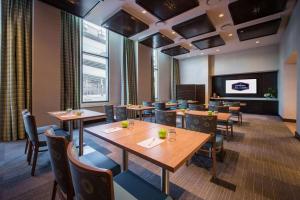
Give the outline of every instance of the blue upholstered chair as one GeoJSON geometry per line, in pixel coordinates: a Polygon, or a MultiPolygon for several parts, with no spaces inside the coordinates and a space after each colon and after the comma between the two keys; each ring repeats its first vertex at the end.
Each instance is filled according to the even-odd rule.
{"type": "MultiPolygon", "coordinates": [[[[229,121],[218,121],[217,124],[219,128],[227,130],[226,131],[227,136],[228,134],[228,130],[230,126],[231,134],[232,137],[233,135],[233,121],[231,120],[227,120],[229,121]]],[[[229,110],[229,106],[218,106],[217,109],[218,112],[223,113],[227,113],[231,112],[229,110]]]]}
{"type": "Polygon", "coordinates": [[[200,151],[207,152],[210,158],[211,157],[212,157],[211,153],[212,153],[213,144],[213,140],[215,140],[216,146],[216,153],[224,152],[223,151],[223,137],[221,134],[217,133],[217,116],[205,116],[186,114],[186,129],[199,132],[206,133],[211,135],[212,139],[203,146],[200,151]]]}
{"type": "Polygon", "coordinates": [[[189,108],[190,110],[201,111],[205,111],[206,110],[204,105],[202,104],[189,104],[189,108]]]}
{"type": "Polygon", "coordinates": [[[116,108],[116,121],[120,121],[127,120],[128,116],[127,115],[127,108],[124,106],[119,106],[117,107],[116,108]]]}
{"type": "MultiPolygon", "coordinates": [[[[242,125],[242,113],[239,109],[239,111],[233,111],[235,110],[229,112],[231,113],[233,117],[237,117],[239,123],[242,125]]],[[[238,107],[242,106],[240,104],[240,102],[230,102],[230,104],[227,104],[231,107],[238,107]]]]}
{"type": "Polygon", "coordinates": [[[168,102],[173,103],[175,103],[176,105],[176,106],[170,106],[170,108],[168,109],[172,110],[176,110],[177,108],[177,101],[176,99],[172,99],[168,102]]]}
{"type": "MultiPolygon", "coordinates": [[[[148,116],[152,118],[153,114],[152,110],[144,110],[143,113],[143,117],[144,117],[148,116]]],[[[142,104],[143,106],[152,107],[152,105],[153,107],[152,102],[147,101],[143,101],[142,104]]]]}
{"type": "Polygon", "coordinates": [[[155,119],[156,123],[164,125],[176,127],[176,118],[177,116],[175,111],[166,111],[156,110],[155,113],[155,119]]]}
{"type": "Polygon", "coordinates": [[[76,199],[95,200],[97,199],[106,200],[166,200],[171,198],[152,185],[136,175],[130,171],[124,172],[118,175],[113,178],[112,170],[105,169],[87,165],[76,158],[71,144],[69,144],[67,153],[68,153],[69,164],[75,193],[76,199]]]}
{"type": "MultiPolygon", "coordinates": [[[[49,128],[53,128],[51,129],[58,130],[59,128],[59,127],[55,125],[46,125],[48,126],[37,127],[37,131],[38,135],[40,135],[44,133],[45,133],[45,131],[49,128]]],[[[26,141],[24,153],[26,154],[27,152],[28,147],[29,143],[28,134],[26,131],[26,128],[25,131],[26,141]]],[[[25,120],[24,116],[28,114],[30,114],[30,112],[26,109],[22,111],[22,115],[24,126],[25,128],[25,120]]]]}
{"type": "Polygon", "coordinates": [[[155,110],[167,110],[166,105],[164,102],[155,102],[155,110]]]}
{"type": "Polygon", "coordinates": [[[111,123],[115,121],[114,114],[114,109],[113,105],[104,105],[104,109],[106,114],[106,122],[111,123]]]}
{"type": "MultiPolygon", "coordinates": [[[[40,152],[47,151],[47,149],[39,149],[47,146],[46,141],[40,140],[39,138],[38,131],[36,125],[36,121],[34,116],[28,113],[23,115],[24,119],[24,122],[25,130],[28,135],[29,143],[28,147],[28,151],[27,158],[28,164],[31,164],[32,154],[33,152],[33,162],[32,166],[31,175],[34,176],[35,172],[36,164],[39,151],[40,152]]],[[[59,136],[65,137],[69,139],[69,134],[64,131],[60,129],[56,129],[58,130],[55,130],[55,134],[59,136]]]]}
{"type": "MultiPolygon", "coordinates": [[[[72,181],[67,154],[67,147],[69,142],[63,137],[56,136],[52,129],[48,129],[45,134],[47,141],[51,164],[53,173],[55,178],[53,186],[52,195],[52,200],[54,200],[56,195],[57,185],[58,185],[60,190],[65,193],[68,199],[73,199],[74,195],[74,191],[72,181]]],[[[76,158],[87,164],[93,166],[100,168],[103,168],[111,170],[114,176],[120,173],[121,171],[120,165],[115,162],[104,155],[96,151],[89,153],[76,158]]]]}
{"type": "Polygon", "coordinates": [[[187,109],[188,108],[188,104],[187,100],[178,100],[178,108],[181,109],[187,109]]]}

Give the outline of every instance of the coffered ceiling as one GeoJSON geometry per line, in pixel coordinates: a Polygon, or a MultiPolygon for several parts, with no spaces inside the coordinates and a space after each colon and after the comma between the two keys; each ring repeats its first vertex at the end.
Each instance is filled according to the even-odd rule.
{"type": "MultiPolygon", "coordinates": [[[[212,55],[269,45],[278,43],[286,25],[295,4],[296,0],[106,0],[96,4],[97,0],[93,0],[95,6],[84,18],[93,23],[104,26],[110,30],[118,33],[149,47],[156,48],[162,52],[180,59],[192,56],[201,55],[212,55]]],[[[85,0],[64,0],[70,2],[76,1],[78,5],[85,0]]]]}

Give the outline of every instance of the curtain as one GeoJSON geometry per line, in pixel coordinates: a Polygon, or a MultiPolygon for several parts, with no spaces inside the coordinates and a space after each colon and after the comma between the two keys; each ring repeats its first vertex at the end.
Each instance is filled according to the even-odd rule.
{"type": "Polygon", "coordinates": [[[31,112],[32,94],[31,80],[32,64],[32,0],[1,0],[1,5],[2,9],[1,16],[1,44],[0,91],[0,141],[8,141],[20,139],[24,139],[25,135],[23,122],[21,114],[22,110],[26,108],[31,112]]]}
{"type": "MultiPolygon", "coordinates": [[[[130,104],[137,104],[137,78],[136,63],[135,46],[134,41],[131,40],[124,37],[123,42],[123,64],[121,72],[122,74],[122,91],[121,100],[123,105],[130,104]]],[[[135,112],[131,112],[129,113],[128,113],[131,118],[136,116],[135,112]]]]}
{"type": "Polygon", "coordinates": [[[82,20],[75,16],[66,12],[62,11],[61,14],[61,50],[62,48],[61,57],[61,109],[65,110],[69,108],[76,109],[80,109],[80,72],[81,42],[81,32],[82,20]]]}
{"type": "Polygon", "coordinates": [[[176,99],[176,85],[179,85],[180,83],[180,74],[179,63],[178,59],[173,58],[172,62],[171,77],[171,97],[172,99],[176,99]]]}
{"type": "Polygon", "coordinates": [[[151,101],[154,102],[155,100],[155,87],[154,72],[154,55],[152,55],[156,52],[152,51],[151,62],[151,101]]]}

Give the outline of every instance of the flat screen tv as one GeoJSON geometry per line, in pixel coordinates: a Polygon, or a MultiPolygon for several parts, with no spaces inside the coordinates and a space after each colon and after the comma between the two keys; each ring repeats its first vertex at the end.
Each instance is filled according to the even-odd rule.
{"type": "Polygon", "coordinates": [[[256,94],[257,92],[257,79],[242,79],[238,80],[226,80],[226,94],[256,94]]]}

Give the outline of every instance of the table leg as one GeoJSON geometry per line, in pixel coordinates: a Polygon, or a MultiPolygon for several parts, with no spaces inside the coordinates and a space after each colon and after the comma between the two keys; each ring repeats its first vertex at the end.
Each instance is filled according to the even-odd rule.
{"type": "Polygon", "coordinates": [[[79,156],[82,156],[83,154],[83,120],[79,120],[79,156]]]}
{"type": "Polygon", "coordinates": [[[70,137],[70,141],[73,141],[73,122],[71,119],[69,122],[68,120],[68,125],[70,137]]]}
{"type": "Polygon", "coordinates": [[[169,194],[169,171],[163,168],[161,170],[161,191],[165,193],[165,194],[169,194]]]}
{"type": "Polygon", "coordinates": [[[217,136],[213,136],[213,140],[212,144],[213,142],[212,155],[213,163],[211,171],[213,178],[216,178],[216,162],[217,164],[216,159],[216,139],[215,137],[217,136]]]}
{"type": "Polygon", "coordinates": [[[128,152],[125,150],[123,150],[123,171],[127,171],[128,169],[128,152]]]}
{"type": "Polygon", "coordinates": [[[141,121],[143,120],[142,117],[142,110],[140,110],[139,113],[139,117],[141,121]]]}

